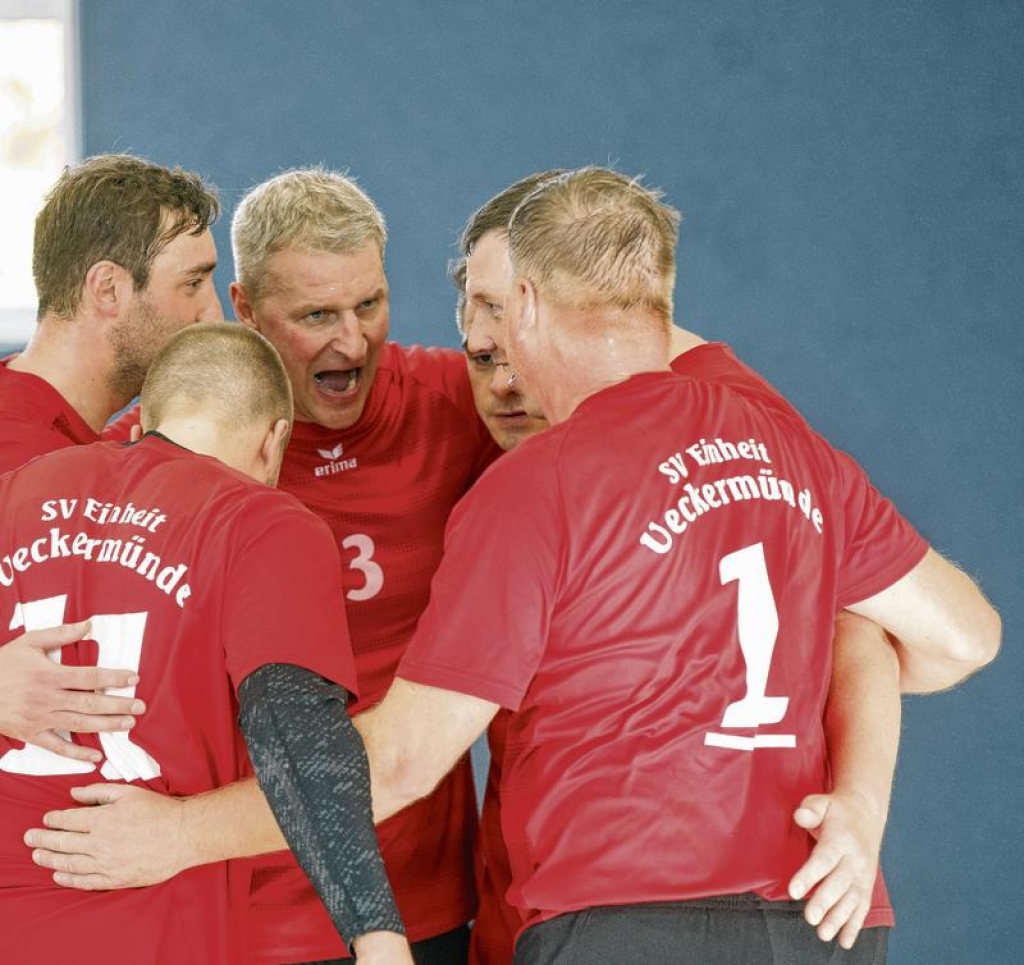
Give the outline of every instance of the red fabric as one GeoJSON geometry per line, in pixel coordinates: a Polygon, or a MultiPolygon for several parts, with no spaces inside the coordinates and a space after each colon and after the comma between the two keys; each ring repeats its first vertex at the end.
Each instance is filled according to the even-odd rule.
{"type": "Polygon", "coordinates": [[[97,441],[99,437],[64,397],[46,381],[34,375],[12,370],[8,366],[9,358],[0,362],[0,421],[2,428],[0,435],[0,473],[7,472],[44,453],[74,445],[97,441]]]}
{"type": "MultiPolygon", "coordinates": [[[[328,523],[341,549],[348,618],[362,695],[354,714],[381,700],[429,597],[430,581],[441,557],[445,524],[452,508],[498,451],[476,414],[461,352],[386,344],[364,413],[354,427],[336,432],[306,422],[295,425],[279,484],[328,523]]],[[[475,910],[471,852],[478,817],[469,758],[464,759],[433,794],[380,825],[378,836],[400,911],[412,942],[439,935],[471,919],[475,910]]],[[[258,962],[273,963],[344,957],[346,953],[316,896],[289,855],[267,864],[254,879],[253,947],[258,962]]]]}
{"type": "Polygon", "coordinates": [[[568,421],[525,443],[494,466],[451,517],[445,556],[417,633],[399,669],[402,677],[492,700],[514,710],[503,766],[502,825],[513,863],[512,902],[532,921],[587,907],[754,891],[770,899],[785,899],[785,885],[810,852],[810,840],[790,820],[797,801],[826,785],[826,754],[821,720],[831,672],[831,640],[835,612],[852,591],[871,596],[903,576],[923,556],[927,545],[858,472],[772,399],[666,373],[641,375],[587,399],[568,421]],[[748,692],[747,664],[769,656],[764,695],[789,698],[777,722],[759,714],[759,726],[725,718],[727,707],[748,692]],[[753,751],[719,745],[756,739],[796,746],[758,746],[753,751]],[[737,636],[738,613],[744,617],[747,658],[737,636]],[[778,613],[778,639],[771,634],[771,604],[778,613]]]}
{"type": "Polygon", "coordinates": [[[68,788],[104,780],[137,779],[163,794],[198,794],[252,774],[237,722],[237,686],[252,670],[268,662],[298,663],[353,690],[356,672],[346,636],[336,547],[326,527],[291,497],[258,484],[214,461],[152,436],[132,448],[109,442],[46,455],[0,481],[0,616],[4,642],[32,627],[91,618],[95,638],[62,648],[64,663],[131,666],[133,642],[140,678],[136,691],[148,708],[129,735],[116,735],[110,744],[90,734],[77,739],[105,749],[105,769],[68,774],[69,763],[31,746],[0,758],[0,933],[25,965],[65,960],[71,935],[79,958],[112,963],[220,963],[240,960],[240,920],[247,906],[248,863],[232,862],[199,867],[151,888],[95,893],[72,892],[55,886],[46,870],[34,866],[21,838],[49,810],[72,806],[68,788]],[[13,772],[33,757],[40,776],[13,772]],[[125,521],[115,520],[108,507],[122,507],[125,521]]]}
{"type": "MultiPolygon", "coordinates": [[[[475,867],[478,896],[478,911],[471,937],[469,965],[510,965],[513,957],[515,936],[522,924],[521,914],[506,899],[512,880],[509,857],[501,831],[499,792],[502,771],[501,762],[507,737],[509,712],[502,710],[495,718],[487,732],[491,757],[480,820],[480,830],[475,867]]],[[[794,416],[799,415],[788,401],[755,371],[738,359],[726,344],[713,342],[700,345],[683,353],[673,360],[672,367],[679,374],[757,393],[764,400],[774,397],[780,410],[794,416]]],[[[869,927],[894,925],[894,918],[881,871],[876,880],[871,909],[865,924],[869,927]]]]}
{"type": "MultiPolygon", "coordinates": [[[[695,378],[718,382],[741,391],[746,390],[759,393],[759,397],[766,399],[773,397],[784,410],[796,414],[796,410],[783,396],[760,375],[736,357],[730,347],[722,343],[709,342],[685,352],[673,360],[672,367],[677,373],[695,378]]],[[[874,886],[871,907],[863,927],[892,927],[895,923],[895,917],[882,872],[880,867],[874,886]]],[[[880,551],[885,552],[887,547],[881,546],[880,551]]]]}
{"type": "Polygon", "coordinates": [[[506,897],[513,880],[508,852],[501,830],[500,795],[502,767],[511,712],[502,708],[491,722],[487,734],[490,761],[480,817],[480,827],[475,855],[475,869],[478,898],[478,910],[470,936],[469,965],[510,965],[513,957],[515,937],[522,925],[522,916],[506,897]]]}
{"type": "Polygon", "coordinates": [[[137,401],[107,424],[102,431],[102,440],[107,441],[130,441],[132,429],[141,422],[141,407],[137,401]]]}
{"type": "MultiPolygon", "coordinates": [[[[13,370],[7,366],[13,356],[0,361],[0,474],[10,471],[41,454],[72,445],[95,441],[99,438],[61,394],[44,380],[34,375],[13,370]]],[[[0,754],[24,744],[0,734],[0,754]]]]}

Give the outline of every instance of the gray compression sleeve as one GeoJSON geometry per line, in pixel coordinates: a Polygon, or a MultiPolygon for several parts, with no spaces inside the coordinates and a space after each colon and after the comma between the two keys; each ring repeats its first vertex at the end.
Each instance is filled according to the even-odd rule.
{"type": "Polygon", "coordinates": [[[385,871],[372,819],[369,771],[364,746],[348,715],[346,691],[309,670],[290,664],[269,664],[248,675],[239,687],[240,723],[260,785],[288,843],[320,897],[340,934],[349,942],[372,930],[405,933],[385,871]]]}

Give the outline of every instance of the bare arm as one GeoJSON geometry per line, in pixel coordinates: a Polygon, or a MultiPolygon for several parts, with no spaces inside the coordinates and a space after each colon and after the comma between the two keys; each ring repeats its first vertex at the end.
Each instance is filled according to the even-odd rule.
{"type": "Polygon", "coordinates": [[[826,710],[825,727],[832,778],[832,792],[805,797],[793,819],[818,839],[810,857],[790,882],[790,893],[795,899],[810,894],[804,915],[825,942],[838,935],[841,946],[851,948],[870,908],[897,754],[901,714],[898,659],[885,633],[875,624],[846,612],[837,617],[832,681],[826,710]]]}
{"type": "MultiPolygon", "coordinates": [[[[88,632],[88,623],[79,623],[28,632],[0,647],[0,735],[39,746],[65,757],[95,763],[103,756],[95,749],[74,744],[57,732],[97,733],[129,730],[135,723],[135,716],[146,710],[143,701],[127,697],[108,696],[101,691],[132,686],[139,681],[134,671],[86,667],[61,666],[48,657],[47,652],[80,639],[88,632]]],[[[9,748],[8,742],[0,742],[0,754],[9,748]]]]}
{"type": "Polygon", "coordinates": [[[417,800],[428,795],[486,728],[499,709],[499,705],[475,697],[420,684],[396,676],[384,700],[373,709],[356,717],[353,722],[363,738],[370,764],[374,819],[378,823],[417,800]]]}
{"type": "Polygon", "coordinates": [[[101,805],[51,812],[43,817],[44,829],[29,830],[24,837],[37,864],[55,871],[54,881],[62,886],[86,890],[104,890],[156,885],[193,866],[239,857],[247,857],[287,848],[286,842],[254,777],[188,798],[173,797],[125,784],[96,784],[73,789],[71,794],[80,805],[101,805]]]}
{"type": "Polygon", "coordinates": [[[925,557],[911,572],[884,591],[849,607],[852,612],[862,615],[882,626],[895,638],[893,642],[899,660],[901,689],[905,692],[922,693],[946,689],[961,681],[994,659],[1000,645],[1001,623],[998,615],[969,576],[930,549],[925,557]]]}

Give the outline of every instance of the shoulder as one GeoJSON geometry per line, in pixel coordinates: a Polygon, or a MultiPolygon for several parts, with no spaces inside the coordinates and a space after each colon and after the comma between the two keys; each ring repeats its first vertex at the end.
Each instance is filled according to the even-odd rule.
{"type": "Polygon", "coordinates": [[[410,383],[430,391],[438,392],[460,403],[467,399],[472,400],[465,358],[462,352],[452,349],[417,345],[405,346],[391,342],[383,347],[379,365],[382,370],[391,372],[396,380],[410,383]]]}

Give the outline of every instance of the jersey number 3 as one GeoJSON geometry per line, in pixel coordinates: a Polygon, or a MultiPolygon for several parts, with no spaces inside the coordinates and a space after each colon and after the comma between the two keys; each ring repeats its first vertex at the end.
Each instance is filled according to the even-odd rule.
{"type": "MultiPolygon", "coordinates": [[[[745,695],[727,706],[721,722],[723,728],[756,728],[765,724],[776,724],[782,720],[788,708],[789,698],[784,696],[766,697],[767,681],[779,630],[778,614],[767,570],[762,543],[756,543],[724,556],[719,563],[720,580],[723,586],[733,581],[737,583],[737,633],[745,668],[745,695]]],[[[741,750],[753,750],[760,747],[796,747],[796,735],[776,733],[747,736],[736,734],[710,732],[705,735],[705,745],[741,750]]]]}
{"type": "MultiPolygon", "coordinates": [[[[87,638],[98,642],[98,665],[138,671],[147,616],[143,613],[102,614],[90,616],[91,630],[87,638]]],[[[132,742],[128,732],[100,733],[99,738],[105,757],[101,770],[102,776],[110,780],[147,780],[161,775],[160,765],[144,750],[132,742]]],[[[96,765],[66,758],[32,744],[26,744],[24,748],[9,751],[0,758],[0,769],[12,773],[41,776],[91,773],[96,765]]],[[[9,629],[35,630],[58,625],[64,622],[67,596],[62,595],[16,605],[9,629]]],[[[114,696],[134,697],[135,687],[107,691],[114,696]]],[[[62,652],[58,649],[50,652],[50,657],[59,663],[62,652]]]]}
{"type": "Polygon", "coordinates": [[[364,579],[363,587],[349,589],[346,594],[347,599],[355,601],[364,601],[375,597],[383,587],[384,575],[382,568],[373,558],[375,545],[371,537],[365,534],[352,534],[343,539],[341,544],[344,549],[356,551],[356,556],[349,561],[349,568],[362,572],[364,579]]]}

